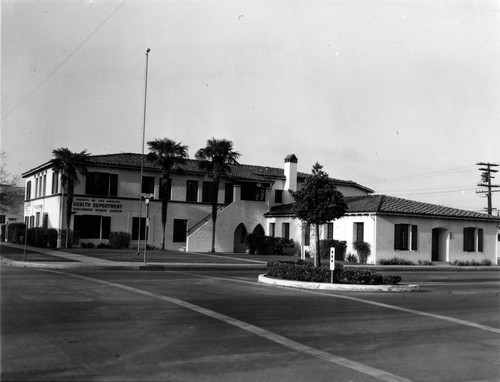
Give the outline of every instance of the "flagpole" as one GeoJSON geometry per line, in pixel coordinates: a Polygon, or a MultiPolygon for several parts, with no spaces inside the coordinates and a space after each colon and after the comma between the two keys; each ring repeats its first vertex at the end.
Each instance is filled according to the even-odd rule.
{"type": "MultiPolygon", "coordinates": [[[[141,158],[140,183],[139,181],[139,217],[138,228],[137,251],[137,258],[140,254],[141,226],[142,214],[142,187],[144,167],[144,150],[145,140],[146,118],[147,94],[148,67],[148,62],[150,49],[147,47],[146,54],[146,63],[145,80],[144,103],[144,109],[143,122],[142,135],[141,158]]],[[[146,266],[146,258],[144,258],[144,263],[146,266]]]]}

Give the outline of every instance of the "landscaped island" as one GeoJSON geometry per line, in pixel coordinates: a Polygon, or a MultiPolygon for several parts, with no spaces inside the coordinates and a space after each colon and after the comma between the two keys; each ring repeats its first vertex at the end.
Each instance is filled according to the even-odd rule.
{"type": "MultiPolygon", "coordinates": [[[[286,280],[322,283],[332,283],[332,271],[325,267],[314,267],[312,263],[301,260],[295,261],[269,261],[267,265],[267,272],[266,276],[286,280]]],[[[356,269],[342,266],[342,264],[337,263],[333,272],[333,283],[342,284],[375,285],[397,285],[401,280],[400,275],[382,274],[366,269],[356,269]]]]}

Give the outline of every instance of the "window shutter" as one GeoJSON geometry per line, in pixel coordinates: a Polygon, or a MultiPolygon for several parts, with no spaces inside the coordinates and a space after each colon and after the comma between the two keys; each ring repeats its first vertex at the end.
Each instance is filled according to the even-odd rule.
{"type": "Polygon", "coordinates": [[[464,252],[468,250],[468,244],[467,246],[468,238],[468,229],[469,228],[465,227],[463,229],[463,250],[464,252]]]}
{"type": "Polygon", "coordinates": [[[418,236],[418,226],[416,225],[412,225],[411,227],[412,231],[411,248],[411,249],[415,251],[417,250],[418,236]]]}
{"type": "Polygon", "coordinates": [[[483,252],[483,229],[478,229],[478,252],[483,252]]]}
{"type": "Polygon", "coordinates": [[[399,250],[400,248],[400,241],[401,231],[401,227],[399,224],[395,224],[394,239],[394,248],[395,250],[399,250]]]}

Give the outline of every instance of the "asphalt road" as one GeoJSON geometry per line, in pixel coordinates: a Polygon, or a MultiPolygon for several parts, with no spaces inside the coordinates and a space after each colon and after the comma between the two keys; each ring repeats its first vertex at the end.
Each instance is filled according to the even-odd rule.
{"type": "Polygon", "coordinates": [[[422,285],[423,291],[410,293],[377,293],[310,291],[268,286],[256,283],[257,272],[222,271],[140,272],[107,271],[77,272],[44,271],[3,266],[1,270],[1,380],[116,381],[129,380],[176,381],[436,381],[500,381],[500,272],[457,272],[405,273],[402,280],[422,285]]]}

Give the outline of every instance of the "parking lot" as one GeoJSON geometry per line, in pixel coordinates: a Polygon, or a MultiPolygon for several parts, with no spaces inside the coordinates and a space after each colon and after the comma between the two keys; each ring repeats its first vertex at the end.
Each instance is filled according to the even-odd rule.
{"type": "Polygon", "coordinates": [[[500,272],[404,272],[402,281],[421,284],[423,292],[405,293],[375,293],[312,291],[268,286],[256,282],[259,271],[226,270],[222,271],[194,270],[153,272],[143,271],[42,270],[2,266],[2,380],[73,380],[268,381],[364,381],[373,380],[396,381],[495,381],[500,379],[500,272]]]}

